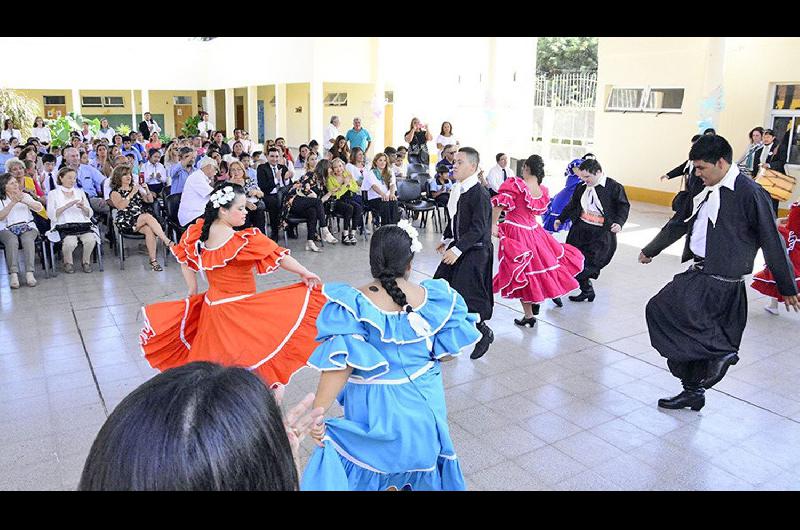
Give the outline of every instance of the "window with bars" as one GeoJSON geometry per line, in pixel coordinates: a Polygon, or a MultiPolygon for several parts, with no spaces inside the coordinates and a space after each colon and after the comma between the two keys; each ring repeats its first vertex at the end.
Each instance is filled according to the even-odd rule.
{"type": "Polygon", "coordinates": [[[124,98],[121,96],[83,96],[81,99],[81,105],[84,107],[97,107],[95,108],[104,107],[124,107],[124,98]]]}
{"type": "Polygon", "coordinates": [[[674,87],[656,87],[644,86],[642,87],[611,87],[605,109],[607,111],[630,112],[681,113],[685,89],[674,87]]]}
{"type": "Polygon", "coordinates": [[[64,105],[66,104],[65,100],[65,96],[43,96],[44,104],[47,105],[64,105]]]}
{"type": "Polygon", "coordinates": [[[348,99],[348,95],[345,91],[340,93],[330,93],[326,94],[323,102],[324,106],[347,106],[348,99]]]}

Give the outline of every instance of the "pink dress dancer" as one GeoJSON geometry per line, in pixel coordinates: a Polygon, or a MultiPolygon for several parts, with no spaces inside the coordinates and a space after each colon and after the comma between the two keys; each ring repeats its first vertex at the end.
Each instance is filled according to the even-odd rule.
{"type": "MultiPolygon", "coordinates": [[[[544,213],[550,200],[547,188],[540,184],[541,196],[533,197],[524,179],[514,176],[506,180],[500,187],[497,195],[492,198],[492,206],[506,211],[505,221],[498,225],[499,249],[499,269],[493,280],[493,291],[508,299],[520,299],[522,303],[536,305],[546,300],[560,297],[580,287],[575,277],[583,270],[584,255],[572,245],[560,243],[538,223],[536,216],[544,213]]],[[[532,326],[535,319],[527,318],[517,324],[532,326]]]]}

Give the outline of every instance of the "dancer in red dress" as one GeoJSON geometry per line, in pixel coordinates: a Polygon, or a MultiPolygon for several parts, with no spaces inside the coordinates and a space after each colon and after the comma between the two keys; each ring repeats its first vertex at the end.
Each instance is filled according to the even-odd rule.
{"type": "MultiPolygon", "coordinates": [[[[794,270],[795,280],[800,290],[800,243],[798,239],[800,235],[800,201],[792,204],[788,216],[779,220],[778,230],[784,239],[794,270]]],[[[775,281],[769,268],[765,266],[763,270],[754,275],[751,287],[772,298],[770,303],[764,309],[774,315],[778,315],[778,303],[785,301],[777,289],[775,281]]]]}
{"type": "Polygon", "coordinates": [[[180,263],[190,296],[183,300],[152,304],[143,308],[144,327],[140,335],[140,344],[147,360],[153,367],[162,371],[194,361],[211,361],[226,365],[242,366],[253,370],[272,386],[285,385],[294,373],[303,368],[316,345],[316,319],[326,300],[319,287],[320,279],[288,255],[289,251],[279,246],[256,228],[235,231],[234,227],[243,225],[246,219],[245,190],[236,184],[222,183],[212,195],[203,217],[189,228],[172,251],[180,263]],[[267,274],[279,268],[298,274],[303,282],[256,294],[255,269],[258,274],[267,274]],[[197,294],[196,274],[200,270],[206,275],[209,285],[208,292],[197,294]]]}
{"type": "Polygon", "coordinates": [[[539,303],[547,299],[555,299],[580,287],[575,277],[583,270],[584,259],[581,252],[571,245],[560,243],[538,223],[536,216],[545,213],[550,199],[547,188],[541,185],[544,174],[544,165],[540,155],[532,155],[523,164],[523,178],[511,177],[500,186],[498,194],[492,198],[493,212],[493,235],[499,238],[499,270],[493,281],[493,290],[500,293],[504,298],[519,298],[526,317],[514,321],[517,325],[533,327],[539,303]],[[502,210],[506,211],[505,221],[497,227],[502,210]]]}

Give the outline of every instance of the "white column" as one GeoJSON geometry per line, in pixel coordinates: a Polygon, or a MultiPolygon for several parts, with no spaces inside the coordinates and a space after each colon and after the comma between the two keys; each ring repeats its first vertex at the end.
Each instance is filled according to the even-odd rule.
{"type": "Polygon", "coordinates": [[[135,132],[138,128],[136,106],[135,90],[131,89],[131,110],[132,128],[131,132],[135,132]]]}
{"type": "Polygon", "coordinates": [[[81,114],[81,103],[80,90],[76,88],[72,88],[72,111],[76,114],[81,114]]]}
{"type": "Polygon", "coordinates": [[[276,84],[275,87],[276,137],[286,137],[287,133],[286,104],[286,84],[276,84]]]}
{"type": "Polygon", "coordinates": [[[225,91],[225,113],[226,135],[228,137],[233,137],[233,131],[235,127],[235,93],[234,88],[227,88],[225,91]]]}
{"type": "Polygon", "coordinates": [[[252,141],[258,143],[258,129],[257,96],[257,86],[247,86],[247,110],[246,127],[252,141]]]}
{"type": "Polygon", "coordinates": [[[382,56],[382,40],[379,36],[372,39],[372,60],[373,84],[373,94],[370,109],[370,116],[366,116],[362,117],[364,127],[368,127],[367,124],[371,124],[368,130],[372,139],[372,145],[368,156],[370,160],[377,153],[381,152],[385,146],[385,66],[386,62],[382,56]]]}
{"type": "Polygon", "coordinates": [[[206,90],[206,108],[203,110],[209,114],[209,121],[213,124],[215,129],[218,126],[217,121],[216,109],[215,94],[215,90],[206,90]]]}
{"type": "Polygon", "coordinates": [[[142,89],[141,92],[142,96],[141,97],[141,109],[143,115],[145,111],[146,112],[150,112],[149,89],[142,89]]]}
{"type": "Polygon", "coordinates": [[[321,147],[320,152],[322,152],[324,147],[323,145],[324,120],[323,105],[323,83],[315,75],[310,82],[309,93],[309,140],[313,139],[317,141],[321,147]]]}

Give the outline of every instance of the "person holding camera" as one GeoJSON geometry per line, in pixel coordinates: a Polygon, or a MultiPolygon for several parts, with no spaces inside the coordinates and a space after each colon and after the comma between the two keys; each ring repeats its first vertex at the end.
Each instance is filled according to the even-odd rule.
{"type": "Polygon", "coordinates": [[[427,146],[427,142],[433,141],[433,137],[427,124],[423,124],[418,118],[414,117],[411,122],[409,131],[404,136],[405,141],[409,144],[409,161],[413,155],[419,158],[419,163],[425,165],[429,164],[429,155],[427,146]]]}

